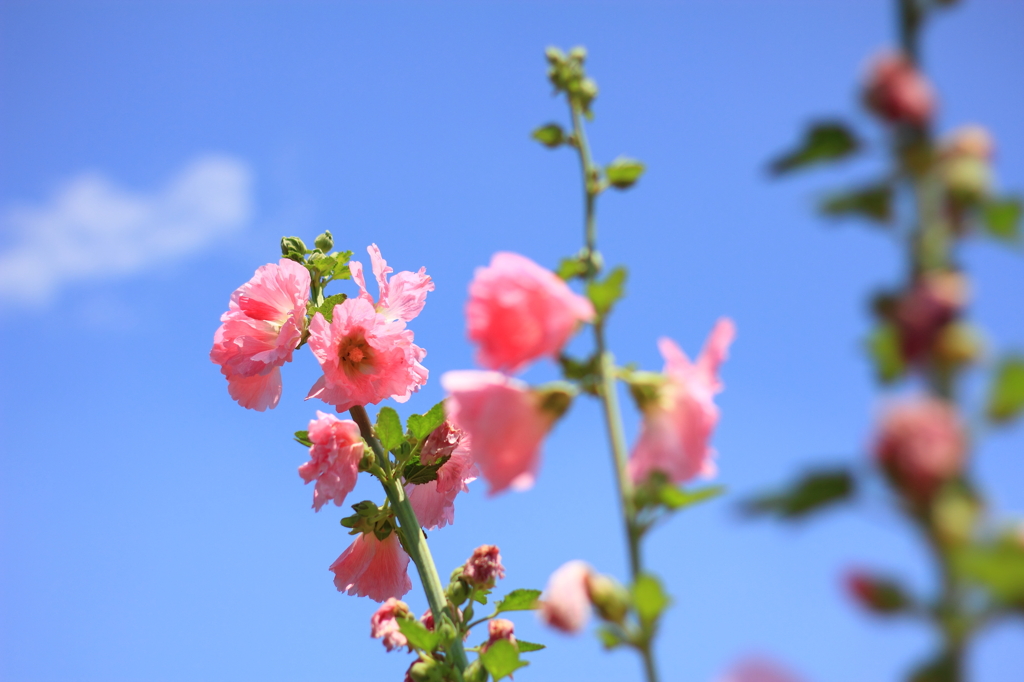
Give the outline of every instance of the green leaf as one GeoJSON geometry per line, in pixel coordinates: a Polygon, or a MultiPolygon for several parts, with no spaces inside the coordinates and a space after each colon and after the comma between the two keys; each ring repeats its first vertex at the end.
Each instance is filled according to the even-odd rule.
{"type": "Polygon", "coordinates": [[[294,434],[294,440],[299,443],[307,447],[311,447],[312,443],[308,436],[308,431],[302,430],[304,431],[296,431],[294,434]]]}
{"type": "Polygon", "coordinates": [[[1020,226],[1022,214],[1024,210],[1021,199],[1016,197],[989,200],[982,208],[982,218],[983,224],[989,234],[998,239],[1010,242],[1018,240],[1020,236],[1020,226]]]}
{"type": "Polygon", "coordinates": [[[534,643],[519,639],[517,639],[517,646],[520,653],[527,653],[542,650],[546,648],[546,645],[534,643]]]}
{"type": "Polygon", "coordinates": [[[561,260],[556,273],[561,280],[568,281],[577,277],[584,277],[587,272],[587,264],[583,259],[578,256],[564,258],[561,260]]]}
{"type": "Polygon", "coordinates": [[[515,589],[506,595],[503,599],[496,603],[495,607],[498,612],[534,610],[540,607],[538,600],[541,594],[541,590],[527,589],[515,589]]]}
{"type": "Polygon", "coordinates": [[[563,129],[559,124],[551,123],[534,130],[531,135],[532,138],[549,148],[555,148],[565,143],[566,137],[563,129]]]}
{"type": "Polygon", "coordinates": [[[637,579],[632,588],[634,606],[641,623],[647,628],[656,621],[671,601],[667,594],[665,593],[659,580],[651,574],[642,574],[637,579]]]}
{"type": "Polygon", "coordinates": [[[710,486],[689,491],[681,489],[672,485],[666,485],[661,488],[660,495],[660,502],[671,510],[677,510],[704,502],[716,498],[725,492],[725,487],[720,485],[710,486]]]}
{"type": "Polygon", "coordinates": [[[506,639],[500,639],[490,645],[486,652],[480,654],[480,659],[485,668],[493,677],[495,682],[510,675],[520,668],[525,667],[528,663],[520,660],[519,653],[514,645],[506,639]]]}
{"type": "Polygon", "coordinates": [[[485,606],[488,602],[487,595],[491,592],[488,590],[478,590],[473,590],[472,596],[472,600],[477,602],[485,606]]]}
{"type": "Polygon", "coordinates": [[[867,341],[868,350],[873,360],[878,378],[883,383],[891,383],[902,376],[906,369],[902,354],[899,332],[895,325],[889,324],[882,324],[871,334],[867,341]]]}
{"type": "Polygon", "coordinates": [[[421,441],[428,437],[435,429],[445,422],[445,413],[444,402],[442,401],[433,406],[428,412],[422,415],[415,414],[410,416],[407,422],[409,430],[414,439],[421,441]]]}
{"type": "Polygon", "coordinates": [[[621,156],[609,164],[605,169],[605,173],[608,183],[612,186],[618,189],[627,189],[636,183],[645,170],[645,165],[640,161],[621,156]]]}
{"type": "Polygon", "coordinates": [[[406,482],[418,485],[437,480],[439,469],[450,459],[451,455],[447,455],[428,465],[419,464],[418,457],[406,465],[404,469],[404,475],[406,482]]]}
{"type": "Polygon", "coordinates": [[[389,407],[384,407],[378,412],[375,430],[377,436],[385,450],[395,450],[399,448],[404,440],[402,425],[400,417],[394,409],[389,407]]]}
{"type": "Polygon", "coordinates": [[[597,636],[605,650],[611,650],[625,643],[625,639],[621,630],[617,627],[609,625],[605,625],[598,628],[596,632],[597,636]]]}
{"type": "Polygon", "coordinates": [[[959,666],[951,655],[941,653],[932,659],[916,667],[908,677],[908,682],[957,682],[960,678],[958,671],[959,666]]]}
{"type": "Polygon", "coordinates": [[[988,415],[991,420],[998,423],[1006,423],[1018,417],[1024,409],[1024,356],[1013,356],[1004,360],[999,367],[990,390],[987,409],[988,415]]]}
{"type": "Polygon", "coordinates": [[[880,184],[865,187],[845,193],[832,195],[823,201],[820,208],[824,214],[836,217],[860,217],[880,223],[889,223],[892,219],[893,190],[890,184],[880,184]]]}
{"type": "Polygon", "coordinates": [[[839,122],[829,121],[815,124],[806,131],[802,143],[795,149],[783,155],[772,162],[770,168],[771,172],[778,175],[818,163],[837,161],[854,153],[860,149],[861,143],[846,126],[839,122]]]}
{"type": "Polygon", "coordinates": [[[785,519],[796,519],[852,498],[855,492],[855,483],[851,474],[843,469],[813,471],[801,478],[786,490],[776,493],[756,497],[745,502],[742,509],[749,515],[775,515],[785,519]]]}
{"type": "Polygon", "coordinates": [[[586,288],[586,292],[598,315],[603,317],[608,313],[616,301],[624,295],[624,285],[627,275],[626,268],[619,266],[612,270],[608,277],[603,280],[589,283],[586,288]]]}
{"type": "Polygon", "coordinates": [[[339,293],[330,296],[326,298],[321,305],[316,308],[313,312],[320,312],[328,322],[332,322],[334,309],[336,305],[339,305],[347,299],[347,295],[343,293],[339,293]]]}
{"type": "Polygon", "coordinates": [[[438,632],[428,630],[423,624],[416,620],[410,619],[399,619],[397,622],[400,630],[414,648],[427,652],[431,652],[435,650],[439,644],[441,637],[438,632]]]}
{"type": "Polygon", "coordinates": [[[592,395],[598,396],[600,380],[599,370],[600,366],[600,357],[597,353],[584,360],[579,360],[563,354],[558,358],[565,379],[578,382],[582,390],[592,395]]]}
{"type": "Polygon", "coordinates": [[[1024,600],[1024,549],[1015,540],[988,546],[977,546],[964,548],[954,556],[954,567],[960,574],[985,587],[996,599],[1008,603],[1016,603],[1024,600]]]}

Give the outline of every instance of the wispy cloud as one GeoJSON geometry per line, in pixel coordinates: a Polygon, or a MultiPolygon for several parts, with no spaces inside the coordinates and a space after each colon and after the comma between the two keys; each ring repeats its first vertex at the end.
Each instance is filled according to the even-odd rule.
{"type": "Polygon", "coordinates": [[[0,253],[0,298],[32,304],[46,303],[63,285],[86,279],[110,278],[138,273],[150,265],[175,259],[200,251],[226,235],[242,230],[250,220],[252,211],[252,173],[246,164],[232,157],[211,155],[196,158],[154,193],[128,191],[98,172],[82,173],[61,186],[45,205],[12,207],[0,215],[0,223],[11,246],[0,253]]]}

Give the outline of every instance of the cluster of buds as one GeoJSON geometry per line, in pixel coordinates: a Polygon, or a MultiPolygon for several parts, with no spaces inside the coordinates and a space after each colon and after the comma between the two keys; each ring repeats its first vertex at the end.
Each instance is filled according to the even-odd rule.
{"type": "Polygon", "coordinates": [[[557,47],[549,47],[545,53],[549,64],[548,77],[557,92],[565,92],[573,103],[577,103],[585,114],[589,113],[591,104],[598,94],[598,88],[596,82],[585,75],[584,66],[587,55],[586,48],[578,46],[571,49],[567,55],[557,47]]]}

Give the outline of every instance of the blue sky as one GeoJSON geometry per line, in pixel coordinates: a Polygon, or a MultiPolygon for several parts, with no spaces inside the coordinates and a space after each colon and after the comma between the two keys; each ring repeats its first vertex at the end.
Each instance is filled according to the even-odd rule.
{"type": "MultiPolygon", "coordinates": [[[[740,333],[724,372],[723,416],[715,441],[727,497],[676,519],[653,534],[647,555],[677,600],[658,643],[665,680],[710,681],[750,652],[776,656],[811,682],[891,680],[930,651],[930,636],[911,623],[878,623],[853,608],[839,586],[849,566],[879,567],[926,587],[932,580],[921,546],[879,497],[797,528],[745,522],[736,513],[736,501],[819,461],[861,462],[879,400],[859,341],[868,330],[867,294],[899,280],[902,260],[891,236],[859,225],[826,225],[810,212],[815,195],[871,172],[877,160],[777,183],[766,178],[764,162],[796,139],[802,124],[820,115],[842,115],[871,131],[855,100],[855,84],[869,55],[892,40],[891,6],[882,0],[733,2],[294,2],[0,2],[0,306],[6,351],[0,383],[0,676],[11,681],[220,680],[399,680],[408,660],[367,639],[373,602],[336,593],[327,567],[348,544],[334,508],[315,515],[296,471],[305,453],[289,439],[321,406],[300,400],[318,373],[308,352],[286,368],[283,404],[262,415],[235,406],[207,352],[231,291],[277,255],[278,238],[332,230],[339,246],[361,253],[375,241],[396,270],[426,266],[438,286],[413,326],[432,375],[430,384],[401,411],[422,411],[441,398],[439,373],[473,366],[461,311],[471,273],[497,250],[514,250],[550,267],[581,244],[578,169],[568,151],[549,152],[527,139],[534,126],[566,116],[545,80],[544,46],[586,44],[601,92],[590,137],[600,160],[626,153],[649,164],[636,190],[602,198],[599,220],[605,258],[630,265],[629,298],[615,314],[610,338],[620,359],[659,369],[656,338],[667,334],[694,354],[718,315],[734,317],[740,333]]],[[[480,484],[458,501],[455,526],[429,536],[442,573],[462,562],[477,544],[499,544],[507,567],[506,587],[542,587],[552,569],[576,557],[622,577],[625,566],[610,466],[593,403],[579,402],[546,444],[542,475],[533,491],[487,499],[480,484]]],[[[927,35],[924,57],[941,96],[939,129],[980,121],[995,134],[1000,186],[1024,191],[1024,3],[978,0],[947,13],[927,35]]],[[[976,279],[972,317],[985,327],[992,351],[1024,346],[1022,255],[979,240],[965,246],[962,259],[976,279]]],[[[637,680],[639,665],[629,653],[603,654],[590,635],[573,639],[547,633],[526,614],[515,621],[523,639],[550,644],[516,680],[637,680]]],[[[973,465],[999,519],[1024,513],[1024,429],[984,432],[973,465]]],[[[977,682],[1015,682],[1024,664],[1024,627],[1019,623],[990,631],[970,657],[977,682]]],[[[526,377],[545,381],[555,370],[542,364],[526,377]]],[[[969,387],[974,406],[984,385],[980,376],[969,387]]],[[[408,600],[418,612],[426,604],[415,590],[408,600]]],[[[378,494],[366,485],[352,501],[378,494]]]]}

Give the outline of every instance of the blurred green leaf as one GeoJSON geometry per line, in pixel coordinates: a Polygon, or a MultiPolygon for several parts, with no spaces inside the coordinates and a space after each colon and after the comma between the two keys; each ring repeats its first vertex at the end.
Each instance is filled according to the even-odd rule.
{"type": "Polygon", "coordinates": [[[517,646],[520,653],[525,653],[537,651],[545,649],[546,645],[534,643],[519,639],[517,639],[517,646]]]}
{"type": "Polygon", "coordinates": [[[835,217],[860,217],[880,223],[889,223],[892,218],[893,188],[887,184],[880,184],[861,188],[848,192],[833,195],[825,199],[820,206],[822,212],[827,215],[835,217]]]}
{"type": "Polygon", "coordinates": [[[957,666],[952,657],[945,653],[941,653],[913,670],[908,678],[908,682],[957,682],[961,679],[957,666]]]}
{"type": "Polygon", "coordinates": [[[641,162],[637,160],[624,157],[619,157],[611,162],[605,169],[605,173],[608,183],[612,186],[618,189],[627,189],[636,183],[645,170],[645,165],[641,162]]]}
{"type": "Polygon", "coordinates": [[[441,637],[438,632],[428,630],[423,624],[416,620],[410,619],[398,619],[397,622],[400,630],[414,648],[427,652],[431,652],[435,650],[439,644],[441,637]]]}
{"type": "Polygon", "coordinates": [[[610,311],[615,302],[619,300],[624,294],[624,286],[627,275],[626,268],[619,266],[612,270],[604,280],[588,283],[586,290],[587,295],[599,316],[603,317],[610,311]]]}
{"type": "Polygon", "coordinates": [[[518,649],[512,643],[504,639],[500,639],[490,645],[488,649],[479,656],[486,670],[493,676],[495,682],[505,677],[509,676],[517,670],[529,664],[525,661],[520,661],[518,649]]]}
{"type": "Polygon", "coordinates": [[[906,369],[901,350],[899,332],[894,324],[883,323],[870,335],[867,341],[867,348],[874,363],[877,376],[882,383],[890,383],[901,377],[906,369]]]}
{"type": "Polygon", "coordinates": [[[407,423],[410,432],[415,440],[421,441],[428,437],[433,431],[444,423],[446,415],[443,401],[434,405],[429,411],[422,415],[416,414],[412,415],[408,418],[407,423]]]}
{"type": "Polygon", "coordinates": [[[296,431],[294,434],[294,440],[299,443],[307,447],[311,447],[312,443],[308,436],[308,431],[303,430],[301,431],[296,431]]]}
{"type": "Polygon", "coordinates": [[[394,409],[389,407],[382,407],[378,413],[377,418],[377,423],[375,429],[377,436],[385,450],[389,451],[398,449],[404,440],[402,425],[400,417],[394,409]]]}
{"type": "Polygon", "coordinates": [[[602,645],[607,650],[611,650],[625,643],[625,639],[622,632],[618,627],[610,625],[604,625],[597,629],[596,634],[602,645]]]}
{"type": "Polygon", "coordinates": [[[538,600],[541,594],[541,590],[527,589],[515,589],[509,593],[495,605],[497,612],[532,610],[539,608],[538,600]]]}
{"type": "Polygon", "coordinates": [[[1005,197],[988,201],[982,208],[982,222],[988,233],[992,236],[1001,240],[1010,242],[1017,241],[1020,236],[1020,226],[1022,214],[1024,210],[1021,199],[1017,197],[1005,197]]]}
{"type": "Polygon", "coordinates": [[[556,273],[563,281],[568,281],[574,278],[586,276],[587,270],[587,264],[583,259],[578,256],[562,258],[556,273]]]}
{"type": "Polygon", "coordinates": [[[851,474],[846,470],[837,469],[811,472],[805,475],[788,488],[779,492],[755,497],[744,502],[742,510],[749,515],[774,515],[784,519],[796,519],[821,510],[832,505],[849,500],[855,494],[855,483],[851,474]]]}
{"type": "Polygon", "coordinates": [[[1006,359],[1000,364],[990,389],[987,410],[989,418],[994,422],[1003,423],[1011,421],[1020,415],[1024,407],[1024,357],[1018,356],[1013,356],[1006,359]]]}
{"type": "Polygon", "coordinates": [[[998,600],[1008,603],[1016,603],[1024,601],[1024,547],[1015,540],[984,546],[973,546],[964,548],[954,555],[954,566],[960,574],[982,585],[998,600]]]}
{"type": "Polygon", "coordinates": [[[534,130],[531,135],[532,138],[549,148],[555,148],[563,144],[566,138],[563,128],[559,124],[551,123],[534,130]]]}
{"type": "Polygon", "coordinates": [[[815,164],[840,160],[860,150],[861,143],[844,123],[830,121],[814,124],[805,132],[804,139],[798,147],[774,160],[770,167],[771,172],[777,175],[815,164]]]}
{"type": "Polygon", "coordinates": [[[638,617],[645,628],[649,628],[659,617],[671,601],[657,578],[649,574],[642,574],[637,579],[632,588],[633,601],[638,617]]]}
{"type": "Polygon", "coordinates": [[[691,490],[684,490],[674,486],[664,486],[661,490],[661,501],[669,510],[677,510],[695,505],[716,498],[725,492],[725,486],[717,485],[691,490]]]}

